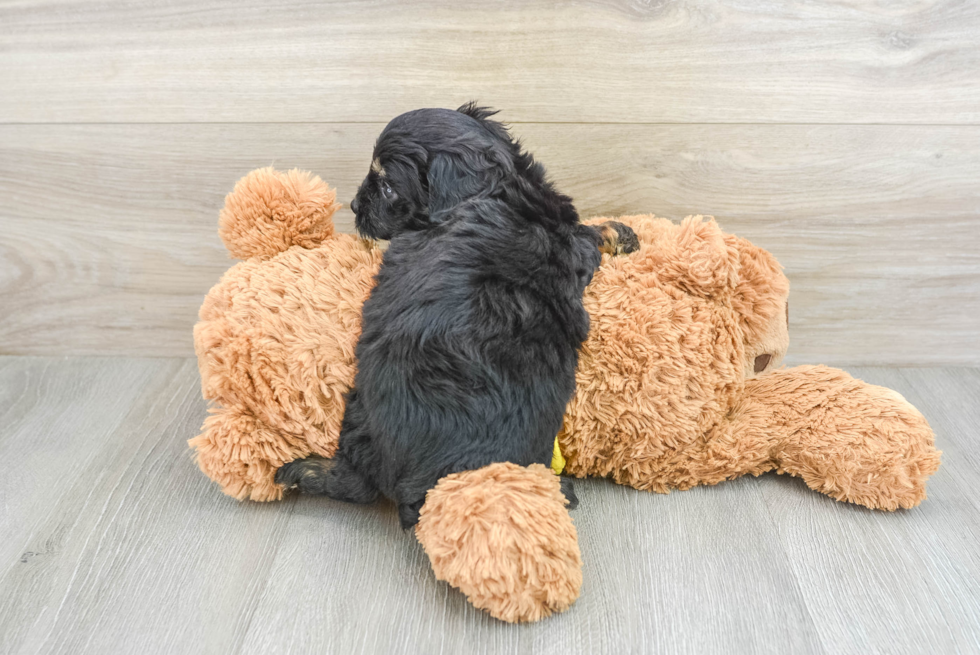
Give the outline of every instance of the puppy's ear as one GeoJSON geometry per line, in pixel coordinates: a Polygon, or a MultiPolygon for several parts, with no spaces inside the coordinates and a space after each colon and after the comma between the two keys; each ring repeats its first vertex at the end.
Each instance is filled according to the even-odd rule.
{"type": "Polygon", "coordinates": [[[491,153],[476,153],[471,151],[457,154],[438,153],[432,156],[428,163],[427,182],[429,197],[429,219],[433,224],[443,221],[446,213],[462,202],[494,187],[502,176],[501,165],[491,153]]]}

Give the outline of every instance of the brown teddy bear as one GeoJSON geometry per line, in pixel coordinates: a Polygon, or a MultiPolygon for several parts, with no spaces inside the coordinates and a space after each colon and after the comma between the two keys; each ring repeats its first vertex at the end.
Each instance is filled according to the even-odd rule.
{"type": "MultiPolygon", "coordinates": [[[[637,232],[642,248],[629,256],[606,257],[584,296],[592,327],[579,359],[576,393],[568,406],[553,466],[575,476],[602,476],[641,489],[665,492],[773,470],[802,478],[813,489],[841,500],[885,510],[913,507],[925,498],[925,482],[940,464],[932,432],[923,416],[896,392],[859,381],[840,370],[817,366],[778,369],[788,345],[788,282],[772,255],[740,238],[724,234],[713,220],[690,216],[679,225],[650,216],[618,217],[637,232]]],[[[353,382],[361,305],[369,294],[383,253],[377,244],[334,232],[335,194],[317,176],[295,170],[284,174],[268,168],[254,171],[238,182],[221,212],[219,232],[232,255],[241,259],[206,296],[194,334],[204,396],[212,403],[201,434],[190,441],[202,470],[236,499],[277,500],[284,492],[274,481],[275,470],[286,462],[315,453],[330,458],[337,447],[344,393],[353,382]]],[[[577,536],[553,469],[500,463],[445,477],[428,493],[416,531],[437,576],[460,589],[474,605],[505,621],[530,621],[564,610],[577,598],[582,578],[577,536]]]]}

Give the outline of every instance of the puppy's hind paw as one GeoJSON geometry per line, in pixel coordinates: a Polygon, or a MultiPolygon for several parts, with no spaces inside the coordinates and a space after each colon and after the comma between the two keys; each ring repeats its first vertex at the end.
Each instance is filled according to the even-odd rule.
{"type": "Polygon", "coordinates": [[[607,254],[614,255],[628,254],[639,250],[640,245],[639,240],[634,230],[625,224],[615,221],[607,221],[597,226],[602,239],[600,246],[600,251],[607,254]]]}
{"type": "Polygon", "coordinates": [[[345,458],[338,454],[332,459],[313,456],[287,463],[278,469],[274,481],[287,489],[296,489],[305,494],[327,496],[336,500],[361,504],[370,503],[377,499],[379,492],[372,482],[356,471],[345,458]]]}
{"type": "Polygon", "coordinates": [[[560,479],[561,491],[567,502],[566,508],[570,511],[575,509],[579,506],[579,501],[574,490],[574,485],[571,478],[566,476],[561,476],[560,479]]]}
{"type": "Polygon", "coordinates": [[[319,457],[314,456],[292,461],[285,464],[278,469],[275,475],[275,483],[282,485],[286,490],[299,488],[303,491],[309,493],[308,487],[312,487],[314,482],[325,478],[333,467],[333,461],[319,457]]]}

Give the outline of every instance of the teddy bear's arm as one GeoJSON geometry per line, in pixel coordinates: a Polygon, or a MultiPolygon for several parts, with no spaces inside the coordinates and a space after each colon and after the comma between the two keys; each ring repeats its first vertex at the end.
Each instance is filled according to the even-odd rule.
{"type": "Polygon", "coordinates": [[[841,501],[853,502],[874,509],[893,510],[917,506],[926,496],[925,481],[939,466],[941,453],[934,448],[934,435],[925,418],[897,392],[855,379],[843,371],[820,366],[802,366],[770,372],[746,382],[744,395],[733,409],[716,442],[714,457],[740,462],[744,472],[758,473],[770,469],[802,478],[808,486],[841,501]]]}

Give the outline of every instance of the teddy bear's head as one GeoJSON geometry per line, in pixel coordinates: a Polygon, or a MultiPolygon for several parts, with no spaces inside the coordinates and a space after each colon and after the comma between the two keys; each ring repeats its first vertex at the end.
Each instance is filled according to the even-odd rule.
{"type": "Polygon", "coordinates": [[[773,256],[747,242],[723,233],[714,220],[694,215],[677,224],[651,216],[626,216],[618,219],[635,229],[641,243],[640,250],[627,256],[603,257],[603,264],[586,291],[584,301],[591,318],[590,333],[581,350],[576,391],[568,407],[559,440],[570,474],[610,476],[631,486],[666,491],[669,483],[684,488],[684,473],[674,470],[670,459],[694,445],[729,413],[743,393],[746,380],[778,367],[787,349],[786,306],[789,284],[773,256]]]}
{"type": "Polygon", "coordinates": [[[745,378],[749,379],[779,367],[786,353],[789,343],[788,323],[789,317],[789,282],[777,260],[768,252],[744,239],[730,235],[725,236],[726,245],[738,254],[738,278],[731,296],[733,308],[739,318],[744,348],[743,367],[745,378]]]}

